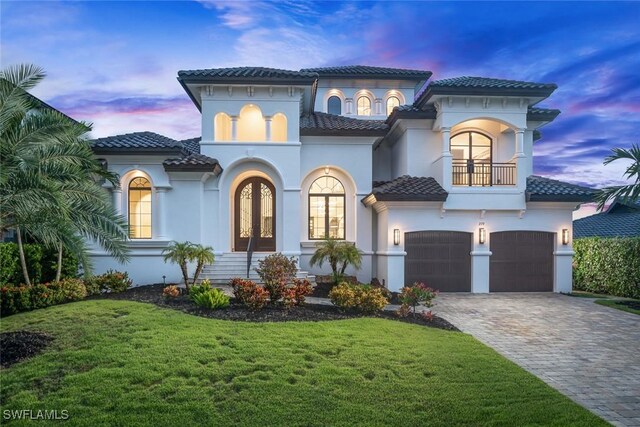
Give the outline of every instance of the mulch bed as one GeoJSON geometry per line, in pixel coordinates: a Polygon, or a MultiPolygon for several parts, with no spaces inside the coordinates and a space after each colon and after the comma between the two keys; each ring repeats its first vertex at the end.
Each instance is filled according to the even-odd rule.
{"type": "Polygon", "coordinates": [[[223,309],[212,310],[196,306],[185,294],[176,298],[166,299],[162,293],[163,284],[157,284],[132,288],[124,292],[115,294],[104,294],[102,298],[136,301],[150,303],[162,307],[174,309],[193,315],[224,320],[259,322],[306,321],[317,321],[336,320],[365,317],[373,317],[384,318],[448,330],[458,331],[458,329],[447,321],[435,315],[431,321],[418,317],[399,318],[394,312],[388,311],[372,314],[365,314],[360,312],[342,311],[332,305],[314,304],[307,304],[289,309],[277,306],[276,307],[268,306],[258,311],[252,311],[239,304],[232,298],[230,307],[223,309]]]}
{"type": "Polygon", "coordinates": [[[33,357],[43,351],[54,338],[49,335],[39,332],[21,331],[11,332],[0,333],[0,366],[6,368],[20,361],[33,357]]]}

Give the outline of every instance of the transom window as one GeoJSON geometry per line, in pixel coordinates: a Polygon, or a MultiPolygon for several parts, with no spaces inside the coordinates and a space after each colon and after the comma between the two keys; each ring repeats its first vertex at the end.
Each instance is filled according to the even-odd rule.
{"type": "Polygon", "coordinates": [[[343,186],[339,180],[331,176],[322,176],[314,181],[310,187],[309,194],[309,240],[316,240],[328,238],[339,239],[345,239],[345,191],[343,186]]]}
{"type": "Polygon", "coordinates": [[[330,114],[341,115],[341,99],[337,96],[332,96],[328,98],[327,112],[330,114]]]}
{"type": "Polygon", "coordinates": [[[129,185],[128,194],[128,205],[129,228],[130,238],[135,239],[148,239],[152,237],[152,190],[150,181],[143,177],[133,178],[129,185]]]}
{"type": "Polygon", "coordinates": [[[371,100],[366,96],[360,96],[357,101],[357,115],[364,116],[370,116],[371,114],[371,100]]]}
{"type": "Polygon", "coordinates": [[[392,96],[387,99],[387,106],[386,104],[387,110],[387,116],[391,114],[394,108],[399,106],[400,104],[399,98],[395,96],[392,96]]]}

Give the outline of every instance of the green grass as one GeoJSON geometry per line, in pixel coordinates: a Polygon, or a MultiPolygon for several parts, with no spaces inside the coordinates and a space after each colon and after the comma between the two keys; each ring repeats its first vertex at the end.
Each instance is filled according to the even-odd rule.
{"type": "Polygon", "coordinates": [[[147,304],[111,300],[94,300],[63,305],[16,315],[1,320],[1,331],[26,329],[48,332],[56,337],[52,346],[41,355],[2,371],[1,409],[68,409],[71,420],[64,425],[169,425],[257,425],[320,425],[457,425],[552,425],[563,426],[606,425],[603,421],[470,336],[388,320],[367,318],[324,322],[251,323],[211,320],[147,304]]]}
{"type": "Polygon", "coordinates": [[[595,298],[593,299],[609,298],[609,295],[601,294],[594,293],[585,291],[574,291],[570,293],[566,293],[566,295],[575,297],[586,298],[595,298]]]}
{"type": "Polygon", "coordinates": [[[619,310],[628,312],[640,315],[640,310],[629,307],[620,303],[624,301],[630,301],[628,300],[609,300],[603,299],[605,300],[600,300],[594,301],[598,304],[605,306],[611,307],[619,310]]]}

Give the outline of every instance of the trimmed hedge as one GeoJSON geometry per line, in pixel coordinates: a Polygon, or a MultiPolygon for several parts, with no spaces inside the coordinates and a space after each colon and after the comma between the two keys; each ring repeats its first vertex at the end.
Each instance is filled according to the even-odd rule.
{"type": "MultiPolygon", "coordinates": [[[[44,248],[41,244],[24,244],[24,249],[28,272],[32,283],[40,283],[54,281],[57,267],[57,250],[44,248]]],[[[0,285],[4,285],[11,284],[16,285],[24,282],[21,264],[20,263],[17,244],[9,242],[10,243],[0,243],[0,285]]],[[[78,267],[78,260],[67,251],[63,251],[61,279],[73,277],[77,277],[78,267]]]]}
{"type": "Polygon", "coordinates": [[[0,315],[2,317],[20,312],[33,310],[67,302],[83,300],[87,295],[87,291],[82,280],[71,278],[56,282],[33,285],[34,286],[4,286],[0,288],[0,315]]]}
{"type": "Polygon", "coordinates": [[[625,297],[640,298],[640,237],[628,238],[602,238],[594,237],[577,239],[572,243],[575,253],[573,271],[573,281],[574,289],[625,297]]]}

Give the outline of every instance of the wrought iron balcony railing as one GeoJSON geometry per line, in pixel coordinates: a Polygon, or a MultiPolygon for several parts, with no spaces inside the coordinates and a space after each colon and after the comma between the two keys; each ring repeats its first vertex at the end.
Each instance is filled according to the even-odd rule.
{"type": "Polygon", "coordinates": [[[453,185],[460,186],[491,186],[516,185],[516,165],[513,163],[494,163],[486,161],[469,159],[470,160],[453,160],[452,169],[453,176],[452,181],[453,185]]]}

